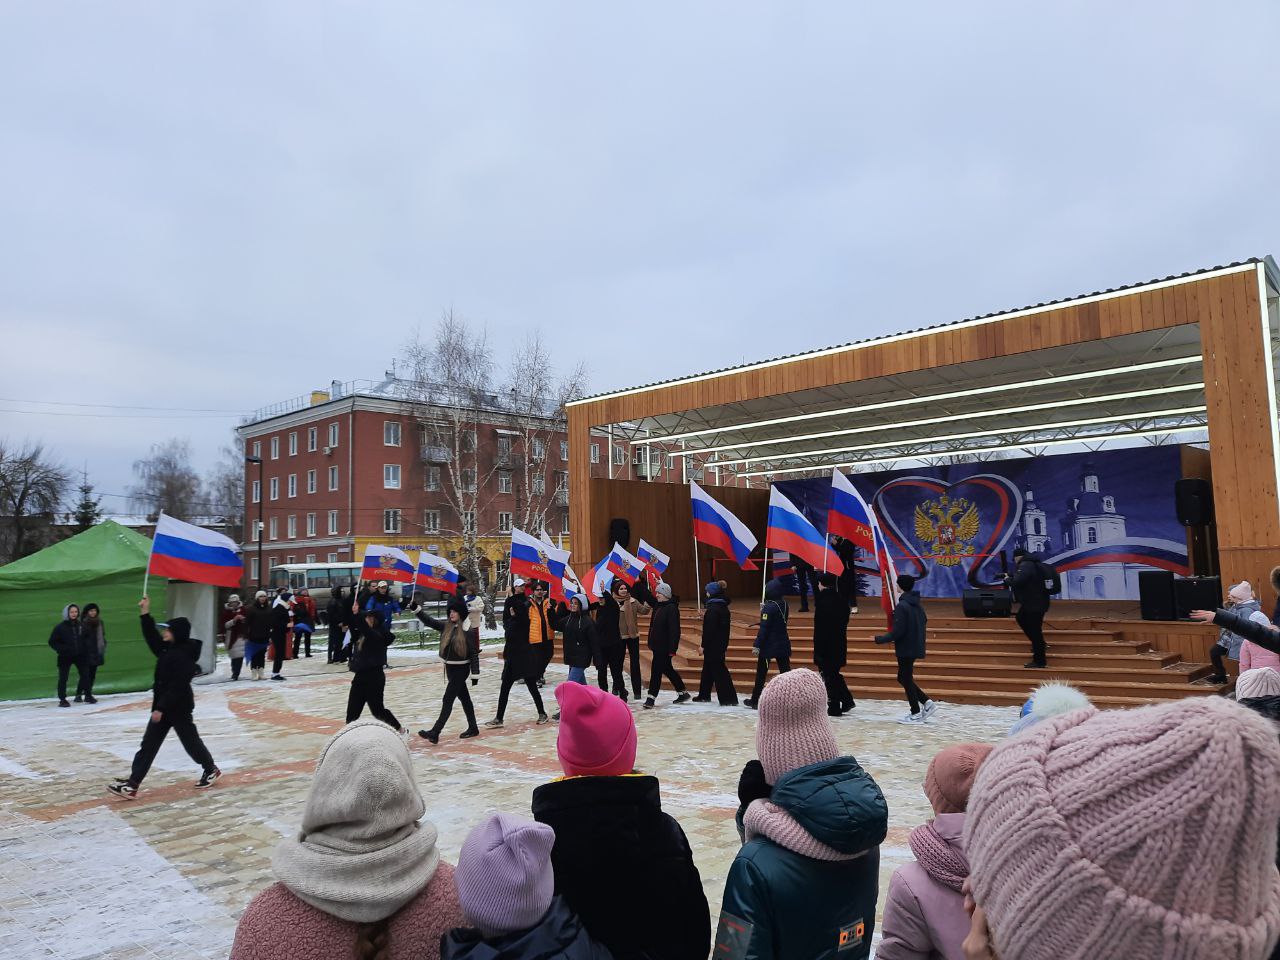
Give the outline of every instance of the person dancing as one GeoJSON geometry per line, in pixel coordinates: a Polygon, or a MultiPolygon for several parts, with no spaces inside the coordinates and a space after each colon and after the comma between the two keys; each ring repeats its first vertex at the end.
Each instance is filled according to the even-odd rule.
{"type": "Polygon", "coordinates": [[[441,621],[423,612],[415,605],[413,611],[424,624],[440,632],[439,655],[443,662],[447,681],[440,712],[434,725],[429,729],[420,730],[418,735],[434,744],[439,742],[439,737],[451,714],[455,700],[460,701],[467,723],[467,729],[460,735],[460,739],[469,739],[479,735],[474,708],[467,685],[471,663],[468,633],[470,626],[467,616],[467,604],[456,596],[447,603],[447,621],[441,621]]]}
{"type": "Polygon", "coordinates": [[[402,734],[407,732],[384,703],[388,645],[394,642],[394,633],[384,626],[380,612],[370,609],[352,626],[358,636],[353,642],[349,668],[353,674],[349,691],[346,718],[348,725],[358,719],[366,705],[374,717],[402,734]]]}

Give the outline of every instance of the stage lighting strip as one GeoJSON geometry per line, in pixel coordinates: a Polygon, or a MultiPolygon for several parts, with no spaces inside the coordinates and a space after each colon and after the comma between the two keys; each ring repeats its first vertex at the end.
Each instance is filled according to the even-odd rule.
{"type": "Polygon", "coordinates": [[[1033,447],[1052,447],[1095,442],[1169,435],[1206,429],[1204,424],[1166,427],[1118,433],[1084,436],[1044,441],[1029,441],[1010,444],[942,451],[915,453],[838,463],[832,463],[802,467],[734,473],[734,477],[747,478],[805,472],[828,471],[836,469],[899,463],[908,460],[922,460],[926,458],[939,456],[996,453],[1033,447]]]}
{"type": "Polygon", "coordinates": [[[724,467],[749,464],[763,461],[848,453],[892,446],[895,442],[900,445],[917,445],[1032,432],[1043,430],[1066,429],[1136,420],[1144,420],[1165,416],[1187,415],[1206,411],[1208,406],[1201,405],[1154,411],[1130,413],[1065,422],[1054,422],[919,438],[904,438],[898,441],[884,440],[878,442],[841,448],[828,448],[730,460],[708,461],[705,466],[724,467]]]}
{"type": "Polygon", "coordinates": [[[925,403],[1088,380],[1105,378],[1201,362],[1203,358],[1199,353],[1187,356],[1100,370],[943,393],[848,407],[833,410],[794,415],[674,434],[667,434],[631,441],[636,445],[659,443],[705,435],[756,428],[925,403]]]}
{"type": "MultiPolygon", "coordinates": [[[[991,409],[960,414],[910,421],[863,426],[832,431],[765,440],[751,441],[714,447],[704,447],[691,450],[672,452],[677,458],[726,450],[736,450],[880,431],[992,417],[991,409]]],[[[1203,390],[1203,382],[1190,384],[1089,397],[1003,408],[998,411],[1002,417],[1010,414],[1085,405],[1089,405],[1175,393],[1203,390]]],[[[723,464],[738,461],[718,461],[723,464]]]]}

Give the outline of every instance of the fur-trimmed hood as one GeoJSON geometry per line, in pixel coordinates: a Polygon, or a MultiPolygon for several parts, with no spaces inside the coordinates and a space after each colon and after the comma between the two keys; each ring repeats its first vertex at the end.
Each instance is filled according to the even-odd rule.
{"type": "Polygon", "coordinates": [[[1272,587],[1275,592],[1280,593],[1280,566],[1278,566],[1273,568],[1270,575],[1270,579],[1272,587]]]}

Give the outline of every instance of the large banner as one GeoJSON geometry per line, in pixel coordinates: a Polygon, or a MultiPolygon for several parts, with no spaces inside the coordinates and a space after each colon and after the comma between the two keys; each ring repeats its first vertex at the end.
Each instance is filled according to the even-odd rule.
{"type": "MultiPolygon", "coordinates": [[[[1176,519],[1173,484],[1182,475],[1179,446],[1160,446],[1081,454],[1067,454],[851,475],[850,479],[879,516],[899,572],[925,576],[918,588],[927,597],[958,597],[965,588],[994,583],[1017,545],[1038,553],[1062,573],[1062,599],[1138,599],[1138,571],[1163,568],[1184,575],[1188,572],[1185,532],[1176,519]]],[[[779,482],[775,485],[823,531],[831,494],[831,480],[823,478],[779,482]]],[[[872,594],[878,591],[873,578],[864,579],[872,594]]]]}

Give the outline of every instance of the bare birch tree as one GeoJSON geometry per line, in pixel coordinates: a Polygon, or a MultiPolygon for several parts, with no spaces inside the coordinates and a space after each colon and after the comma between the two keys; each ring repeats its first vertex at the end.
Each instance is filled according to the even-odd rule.
{"type": "Polygon", "coordinates": [[[132,501],[152,519],[162,511],[172,517],[187,520],[199,512],[202,491],[200,478],[191,466],[192,456],[189,440],[171,438],[152,446],[148,457],[135,461],[133,467],[137,481],[129,487],[129,493],[132,501]]]}
{"type": "Polygon", "coordinates": [[[0,515],[5,523],[0,536],[0,554],[7,562],[21,558],[42,548],[52,542],[52,523],[67,491],[70,479],[66,469],[47,455],[43,445],[28,443],[14,449],[0,440],[0,515]]]}

